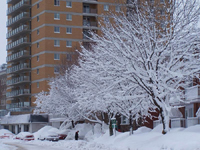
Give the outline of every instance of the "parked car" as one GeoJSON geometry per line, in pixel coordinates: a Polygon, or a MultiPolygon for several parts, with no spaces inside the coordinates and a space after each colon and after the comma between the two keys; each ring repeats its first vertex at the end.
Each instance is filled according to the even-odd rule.
{"type": "Polygon", "coordinates": [[[29,141],[34,140],[34,135],[32,133],[28,132],[20,132],[20,133],[16,135],[15,139],[24,140],[25,141],[29,141]]]}
{"type": "Polygon", "coordinates": [[[64,140],[67,136],[67,134],[58,134],[59,140],[64,140]]]}
{"type": "Polygon", "coordinates": [[[15,135],[12,133],[5,133],[2,135],[0,135],[0,139],[4,139],[7,138],[5,139],[13,138],[15,135]]]}
{"type": "Polygon", "coordinates": [[[58,141],[59,139],[59,135],[57,133],[51,132],[47,132],[42,135],[40,135],[39,140],[43,140],[54,141],[58,141]]]}

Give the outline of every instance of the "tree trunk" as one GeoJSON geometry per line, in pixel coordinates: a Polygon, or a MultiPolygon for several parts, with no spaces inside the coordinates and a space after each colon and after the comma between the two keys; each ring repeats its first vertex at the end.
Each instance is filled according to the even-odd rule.
{"type": "Polygon", "coordinates": [[[132,117],[130,113],[129,120],[130,131],[130,135],[134,134],[133,133],[133,130],[132,117]]]}
{"type": "Polygon", "coordinates": [[[73,119],[71,122],[72,124],[72,128],[74,128],[75,127],[73,119]]]}
{"type": "Polygon", "coordinates": [[[167,110],[164,111],[163,109],[164,108],[160,108],[159,112],[160,110],[160,113],[162,122],[163,128],[162,134],[166,134],[169,130],[169,117],[166,113],[168,112],[164,112],[167,111],[167,110]]]}
{"type": "Polygon", "coordinates": [[[109,127],[110,135],[111,137],[113,134],[113,132],[111,120],[110,121],[109,127]]]}

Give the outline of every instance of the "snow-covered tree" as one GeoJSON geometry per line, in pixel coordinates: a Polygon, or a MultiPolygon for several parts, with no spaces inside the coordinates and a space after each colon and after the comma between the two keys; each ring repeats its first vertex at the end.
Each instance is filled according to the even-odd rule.
{"type": "Polygon", "coordinates": [[[49,83],[50,88],[49,91],[50,92],[43,92],[39,93],[36,97],[36,101],[35,102],[36,106],[35,113],[39,113],[43,112],[55,115],[66,117],[66,122],[64,122],[64,124],[68,121],[74,121],[74,122],[79,120],[82,119],[81,115],[76,111],[78,107],[77,105],[77,101],[74,96],[73,94],[74,92],[74,85],[72,80],[71,79],[70,73],[71,67],[70,67],[66,70],[66,74],[57,76],[58,77],[52,78],[52,79],[49,83]]]}
{"type": "MultiPolygon", "coordinates": [[[[91,104],[85,104],[79,96],[81,96],[81,95],[77,93],[80,91],[84,91],[84,89],[80,90],[81,86],[80,73],[75,73],[74,69],[71,68],[75,67],[70,65],[69,66],[65,68],[67,69],[65,74],[64,75],[60,75],[52,79],[49,83],[50,89],[49,87],[49,92],[42,92],[37,95],[36,94],[36,98],[35,105],[36,103],[36,108],[33,113],[40,113],[44,112],[50,114],[62,116],[66,118],[66,119],[63,124],[62,127],[67,123],[74,122],[85,119],[86,120],[93,122],[102,124],[102,121],[98,116],[102,111],[91,104]],[[72,74],[77,74],[76,78],[78,79],[74,79],[75,75],[72,74]]],[[[92,99],[92,96],[87,99],[92,99]]]]}
{"type": "Polygon", "coordinates": [[[154,106],[159,110],[163,125],[163,135],[169,131],[169,114],[172,107],[171,103],[183,101],[184,95],[183,89],[187,86],[189,77],[198,77],[200,63],[198,46],[200,41],[199,38],[200,33],[197,26],[200,11],[198,1],[179,0],[181,1],[174,1],[169,4],[163,6],[165,11],[163,15],[157,11],[152,11],[153,8],[149,7],[148,3],[144,3],[141,8],[134,4],[134,14],[130,13],[127,15],[118,16],[112,15],[114,23],[105,22],[105,26],[101,29],[103,37],[91,32],[93,43],[91,47],[92,50],[87,50],[83,46],[79,63],[81,69],[87,74],[87,80],[83,81],[82,85],[85,89],[82,94],[87,93],[87,96],[82,97],[88,105],[88,98],[92,96],[91,102],[95,104],[101,104],[106,105],[114,111],[118,111],[125,115],[130,113],[143,115],[147,115],[154,106]],[[96,91],[90,96],[92,90],[96,91]]]}

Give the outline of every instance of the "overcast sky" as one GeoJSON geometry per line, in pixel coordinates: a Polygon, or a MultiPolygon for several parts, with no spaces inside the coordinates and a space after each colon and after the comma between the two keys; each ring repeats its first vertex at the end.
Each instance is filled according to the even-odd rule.
{"type": "Polygon", "coordinates": [[[7,33],[6,24],[7,19],[6,14],[7,6],[6,4],[7,0],[0,0],[0,65],[4,63],[6,63],[6,53],[7,55],[6,48],[6,31],[7,33]]]}

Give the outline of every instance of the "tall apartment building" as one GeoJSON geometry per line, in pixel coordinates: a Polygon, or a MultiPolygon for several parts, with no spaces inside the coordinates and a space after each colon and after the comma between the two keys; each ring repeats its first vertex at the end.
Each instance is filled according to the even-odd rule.
{"type": "Polygon", "coordinates": [[[6,75],[7,77],[6,72],[6,64],[4,64],[0,66],[0,119],[3,115],[4,117],[7,113],[6,108],[6,78],[7,80],[6,75]]]}
{"type": "MultiPolygon", "coordinates": [[[[68,61],[74,61],[73,58],[75,54],[75,50],[80,48],[80,43],[87,47],[89,41],[88,36],[88,31],[93,30],[99,32],[99,27],[98,22],[102,19],[108,19],[105,14],[111,11],[116,12],[120,12],[120,6],[118,0],[7,0],[8,7],[7,14],[8,17],[7,26],[8,31],[7,36],[7,94],[6,92],[7,109],[13,114],[31,113],[34,108],[35,95],[42,91],[48,91],[48,83],[49,79],[59,73],[58,64],[66,57],[68,61]]],[[[121,4],[126,0],[121,0],[121,4]]]]}

